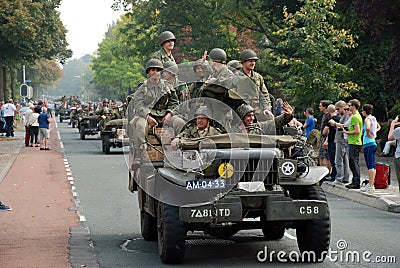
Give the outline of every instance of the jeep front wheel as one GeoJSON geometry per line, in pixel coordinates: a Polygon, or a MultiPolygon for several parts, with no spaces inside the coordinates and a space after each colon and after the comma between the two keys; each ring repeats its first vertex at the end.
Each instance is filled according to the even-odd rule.
{"type": "Polygon", "coordinates": [[[157,217],[158,243],[158,248],[160,257],[163,263],[167,263],[171,264],[176,263],[181,263],[184,257],[185,253],[185,240],[186,232],[184,223],[179,220],[179,208],[177,207],[162,203],[163,202],[158,202],[157,217]]]}
{"type": "Polygon", "coordinates": [[[145,241],[156,241],[157,239],[157,219],[142,209],[140,212],[141,214],[141,233],[145,241]]]}
{"type": "Polygon", "coordinates": [[[81,140],[85,140],[85,127],[83,126],[81,126],[80,131],[80,138],[81,140]]]}
{"type": "MultiPolygon", "coordinates": [[[[329,208],[326,211],[325,215],[318,219],[308,220],[298,223],[296,230],[297,240],[298,246],[301,252],[306,252],[315,253],[315,259],[305,260],[303,261],[316,262],[321,262],[326,258],[326,253],[329,249],[331,228],[329,208]]],[[[326,201],[326,197],[324,192],[319,185],[313,185],[309,186],[304,186],[300,192],[299,199],[308,200],[317,200],[326,201]]]]}

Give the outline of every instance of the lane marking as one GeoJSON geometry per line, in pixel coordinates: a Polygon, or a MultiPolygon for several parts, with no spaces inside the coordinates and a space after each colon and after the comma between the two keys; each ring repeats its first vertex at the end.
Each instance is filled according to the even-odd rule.
{"type": "Polygon", "coordinates": [[[285,236],[290,239],[294,240],[298,240],[297,239],[294,235],[293,237],[292,235],[285,231],[284,236],[285,236]]]}

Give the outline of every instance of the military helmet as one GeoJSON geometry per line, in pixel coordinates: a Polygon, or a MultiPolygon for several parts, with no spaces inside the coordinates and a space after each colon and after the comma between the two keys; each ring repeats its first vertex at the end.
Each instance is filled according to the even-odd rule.
{"type": "Polygon", "coordinates": [[[195,61],[193,67],[193,71],[196,72],[196,66],[201,66],[208,67],[209,65],[208,61],[207,60],[199,59],[195,61]]]}
{"type": "Polygon", "coordinates": [[[164,61],[163,68],[164,66],[164,71],[167,71],[175,75],[177,75],[179,70],[178,67],[178,66],[175,62],[171,61],[166,61],[165,63],[164,61]]]}
{"type": "Polygon", "coordinates": [[[159,43],[161,47],[163,43],[169,40],[173,40],[175,43],[176,39],[176,38],[172,32],[168,31],[166,31],[162,32],[159,36],[159,43]]]}
{"type": "Polygon", "coordinates": [[[109,100],[106,98],[105,97],[102,101],[102,103],[109,103],[109,100]]]}
{"type": "Polygon", "coordinates": [[[227,65],[229,67],[233,69],[239,69],[243,66],[242,65],[238,60],[232,60],[228,62],[227,65]]]}
{"type": "Polygon", "coordinates": [[[194,115],[196,118],[199,115],[203,115],[210,119],[213,117],[210,115],[212,115],[211,111],[208,107],[204,106],[200,106],[196,111],[194,115]]]}
{"type": "Polygon", "coordinates": [[[211,50],[209,54],[209,58],[216,62],[225,63],[227,58],[226,52],[223,49],[219,48],[215,48],[211,50]]]}
{"type": "Polygon", "coordinates": [[[248,49],[245,50],[240,53],[240,54],[239,58],[241,62],[244,62],[248,60],[259,60],[259,58],[258,58],[256,53],[252,50],[248,49]]]}
{"type": "Polygon", "coordinates": [[[240,106],[237,109],[237,114],[239,115],[240,119],[243,119],[248,113],[253,112],[254,112],[254,108],[251,106],[247,104],[244,104],[240,106]]]}
{"type": "Polygon", "coordinates": [[[149,69],[152,68],[156,68],[162,70],[163,70],[163,66],[162,62],[158,59],[151,59],[147,62],[146,67],[146,74],[147,74],[149,69]]]}

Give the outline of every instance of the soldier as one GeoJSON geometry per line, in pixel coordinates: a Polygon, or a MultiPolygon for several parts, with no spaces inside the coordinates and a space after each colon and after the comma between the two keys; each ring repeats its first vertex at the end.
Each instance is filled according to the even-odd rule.
{"type": "Polygon", "coordinates": [[[232,60],[227,63],[227,67],[235,74],[237,74],[241,71],[242,65],[238,60],[232,60]]]}
{"type": "Polygon", "coordinates": [[[259,121],[265,121],[273,118],[274,116],[271,111],[272,107],[269,93],[264,83],[263,77],[258,73],[254,71],[256,62],[259,59],[256,54],[253,50],[248,49],[241,52],[239,58],[242,65],[241,71],[247,76],[256,84],[257,90],[256,96],[249,96],[253,99],[247,103],[254,107],[256,119],[259,121]]]}
{"type": "Polygon", "coordinates": [[[154,127],[160,127],[168,125],[172,126],[175,130],[175,134],[179,133],[185,123],[182,119],[175,115],[173,115],[173,111],[179,103],[179,101],[174,89],[168,82],[160,78],[160,73],[163,69],[163,65],[161,61],[157,59],[150,59],[146,66],[146,73],[148,78],[136,91],[133,98],[133,106],[135,110],[135,114],[133,118],[130,122],[131,129],[133,130],[133,134],[135,154],[135,164],[139,164],[141,160],[140,159],[145,142],[145,138],[150,129],[154,127]]]}
{"type": "Polygon", "coordinates": [[[172,54],[172,50],[174,49],[174,45],[176,40],[176,38],[172,32],[168,31],[163,31],[159,36],[159,45],[162,46],[160,50],[152,54],[151,58],[158,59],[163,63],[169,61],[175,62],[175,60],[172,54]]]}
{"type": "Polygon", "coordinates": [[[180,138],[195,138],[204,137],[208,136],[221,134],[223,132],[218,128],[214,127],[210,125],[212,118],[210,109],[204,106],[201,106],[196,110],[195,115],[196,120],[195,123],[189,126],[174,139],[171,144],[173,148],[176,148],[180,138]]]}
{"type": "Polygon", "coordinates": [[[106,109],[107,108],[108,110],[109,104],[109,100],[106,98],[105,97],[102,101],[102,106],[99,106],[96,111],[96,114],[100,115],[100,116],[104,114],[104,112],[106,109]]]}
{"type": "Polygon", "coordinates": [[[208,61],[201,59],[199,59],[194,63],[193,70],[197,77],[196,81],[191,84],[189,88],[190,99],[191,98],[195,98],[200,97],[200,92],[199,94],[200,89],[210,74],[210,67],[208,61]]]}
{"type": "Polygon", "coordinates": [[[281,132],[282,127],[286,125],[293,117],[293,109],[286,101],[283,105],[283,109],[284,113],[280,116],[274,118],[274,120],[266,120],[268,121],[254,123],[255,117],[255,111],[253,107],[247,104],[241,105],[237,110],[238,115],[242,121],[242,124],[238,131],[249,134],[256,134],[273,135],[281,132]]]}
{"type": "Polygon", "coordinates": [[[182,81],[178,80],[178,70],[179,72],[178,66],[175,62],[171,61],[168,61],[163,63],[164,71],[163,69],[162,75],[163,79],[167,80],[174,88],[179,100],[181,103],[188,100],[189,98],[189,91],[186,83],[182,81]]]}
{"type": "Polygon", "coordinates": [[[103,114],[100,116],[100,120],[98,126],[98,130],[101,131],[104,129],[106,123],[112,119],[111,117],[111,113],[108,107],[107,107],[102,110],[103,114]]]}

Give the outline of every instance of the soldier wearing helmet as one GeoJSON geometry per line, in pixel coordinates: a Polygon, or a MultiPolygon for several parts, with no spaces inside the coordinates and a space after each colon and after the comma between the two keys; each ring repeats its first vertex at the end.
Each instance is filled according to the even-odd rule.
{"type": "Polygon", "coordinates": [[[269,120],[262,122],[254,122],[255,118],[255,109],[251,106],[247,104],[244,104],[238,107],[236,111],[238,115],[242,121],[238,132],[241,132],[249,134],[255,134],[272,135],[282,133],[282,129],[293,117],[293,108],[286,101],[283,105],[283,111],[282,115],[274,118],[274,120],[269,120]]]}
{"type": "Polygon", "coordinates": [[[103,108],[102,113],[103,113],[100,117],[99,123],[98,126],[98,130],[101,131],[104,129],[106,123],[112,119],[111,117],[111,113],[109,108],[108,107],[104,107],[106,108],[103,108]]]}
{"type": "Polygon", "coordinates": [[[205,106],[201,106],[196,110],[195,115],[195,124],[189,124],[189,126],[174,139],[171,144],[175,148],[176,148],[180,138],[196,138],[209,136],[214,135],[218,135],[222,133],[220,129],[216,128],[211,125],[212,118],[212,114],[210,109],[205,106]]]}
{"type": "Polygon", "coordinates": [[[146,66],[146,72],[148,79],[141,84],[134,94],[131,102],[136,113],[130,122],[130,126],[133,132],[135,155],[135,162],[141,162],[140,157],[146,141],[146,135],[150,129],[154,127],[171,126],[174,128],[176,134],[180,132],[185,123],[181,118],[173,114],[179,103],[178,98],[174,89],[168,82],[160,77],[160,73],[163,69],[163,65],[161,61],[157,59],[150,59],[146,66]]]}
{"type": "Polygon", "coordinates": [[[163,65],[164,69],[162,73],[162,75],[163,79],[167,80],[174,88],[179,100],[181,103],[189,99],[189,90],[187,85],[185,82],[178,80],[178,70],[179,72],[178,66],[175,62],[169,61],[163,63],[163,65]]]}
{"type": "Polygon", "coordinates": [[[193,71],[196,75],[197,77],[196,81],[192,83],[189,87],[189,89],[190,99],[200,97],[200,91],[199,91],[202,85],[203,85],[207,78],[210,74],[211,73],[210,68],[208,61],[201,59],[195,61],[193,67],[193,71]]]}
{"type": "Polygon", "coordinates": [[[258,60],[257,54],[253,50],[247,49],[240,53],[239,59],[242,65],[241,71],[247,76],[256,84],[257,90],[256,96],[251,96],[252,99],[248,101],[254,108],[256,117],[258,121],[263,121],[268,120],[273,118],[273,115],[271,111],[272,106],[268,90],[265,85],[262,75],[254,71],[255,65],[258,60]]]}
{"type": "Polygon", "coordinates": [[[96,115],[97,113],[100,117],[101,116],[105,113],[106,108],[107,110],[109,106],[109,102],[108,98],[104,98],[102,101],[102,106],[99,106],[96,111],[96,115]]]}
{"type": "Polygon", "coordinates": [[[160,50],[152,54],[151,58],[159,59],[162,63],[169,61],[175,62],[175,60],[172,54],[172,50],[174,49],[176,38],[174,34],[172,32],[168,31],[163,31],[159,36],[159,44],[162,48],[160,50]]]}
{"type": "Polygon", "coordinates": [[[230,70],[232,70],[232,72],[236,74],[240,72],[242,67],[242,63],[241,65],[240,61],[236,60],[232,60],[228,62],[227,65],[230,70]]]}

